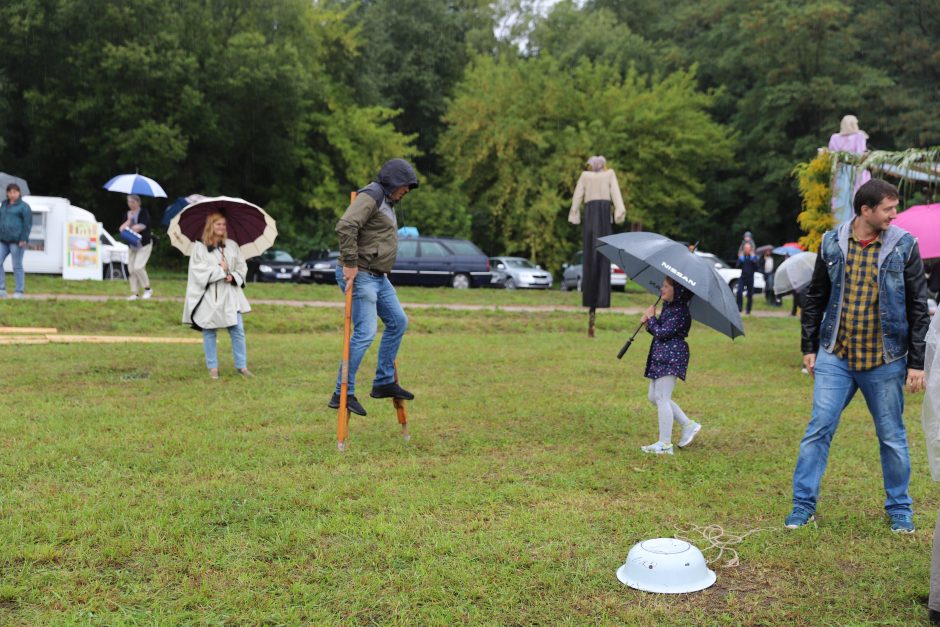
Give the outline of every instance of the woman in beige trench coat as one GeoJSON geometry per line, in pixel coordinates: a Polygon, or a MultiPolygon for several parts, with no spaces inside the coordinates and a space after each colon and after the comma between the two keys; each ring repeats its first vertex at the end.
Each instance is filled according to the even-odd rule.
{"type": "Polygon", "coordinates": [[[247,352],[242,315],[250,311],[250,306],[242,290],[247,274],[247,265],[236,242],[227,238],[226,218],[220,213],[215,213],[208,216],[201,240],[194,242],[189,263],[188,281],[182,322],[202,330],[206,364],[211,378],[218,379],[219,375],[216,342],[217,329],[224,328],[228,330],[231,340],[235,368],[245,377],[253,376],[247,368],[247,352]]]}

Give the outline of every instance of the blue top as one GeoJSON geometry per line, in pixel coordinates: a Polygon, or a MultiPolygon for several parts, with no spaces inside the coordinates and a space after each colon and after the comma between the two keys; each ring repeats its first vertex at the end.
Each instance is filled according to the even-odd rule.
{"type": "Polygon", "coordinates": [[[0,241],[8,243],[28,241],[32,225],[32,214],[30,206],[21,199],[11,204],[8,199],[0,202],[0,241]]]}
{"type": "Polygon", "coordinates": [[[646,378],[655,379],[666,376],[676,376],[685,381],[690,355],[689,347],[685,339],[691,327],[692,318],[687,304],[693,296],[691,292],[679,285],[674,285],[675,296],[672,302],[665,302],[659,317],[651,317],[647,323],[647,330],[653,337],[648,357],[645,374],[646,378]]]}
{"type": "Polygon", "coordinates": [[[759,271],[759,257],[756,255],[744,255],[739,255],[737,265],[742,271],[742,278],[747,279],[753,276],[756,271],[759,271]]]}

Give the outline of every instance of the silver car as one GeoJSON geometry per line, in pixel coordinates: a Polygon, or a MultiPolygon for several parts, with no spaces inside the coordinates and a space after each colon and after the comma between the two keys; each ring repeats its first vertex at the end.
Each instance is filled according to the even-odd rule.
{"type": "Polygon", "coordinates": [[[492,274],[491,287],[503,287],[507,289],[525,288],[542,289],[551,289],[553,281],[552,275],[537,265],[532,264],[529,260],[519,257],[506,257],[502,256],[489,259],[492,274]]]}
{"type": "MultiPolygon", "coordinates": [[[[561,282],[561,290],[574,290],[581,291],[582,266],[582,252],[577,252],[571,263],[564,264],[561,282]]],[[[620,291],[624,291],[627,280],[626,273],[617,265],[611,262],[610,282],[612,288],[620,291]]]]}

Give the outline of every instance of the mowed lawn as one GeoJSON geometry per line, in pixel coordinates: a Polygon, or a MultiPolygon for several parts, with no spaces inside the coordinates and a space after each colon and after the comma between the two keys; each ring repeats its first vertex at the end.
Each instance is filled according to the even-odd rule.
{"type": "MultiPolygon", "coordinates": [[[[656,440],[656,417],[642,376],[649,340],[645,333],[621,362],[614,357],[638,318],[603,312],[596,340],[585,338],[585,314],[415,310],[399,359],[403,384],[418,395],[409,406],[410,443],[402,441],[391,404],[367,398],[375,362],[375,346],[362,366],[359,395],[370,415],[351,417],[349,451],[336,453],[336,413],[326,408],[342,343],[340,311],[259,304],[246,319],[252,380],[235,375],[225,335],[220,339],[221,381],[208,380],[199,345],[1,345],[0,482],[0,624],[180,624],[272,623],[709,624],[910,624],[924,621],[932,531],[940,498],[928,475],[920,418],[921,396],[908,396],[906,418],[913,460],[916,535],[896,537],[887,530],[875,433],[860,396],[847,410],[833,446],[816,527],[785,533],[781,524],[789,508],[791,472],[811,404],[811,381],[799,372],[798,323],[794,318],[747,318],[747,336],[734,342],[700,325],[693,328],[691,375],[675,398],[704,428],[694,445],[670,458],[643,455],[638,447],[656,440]],[[679,596],[639,593],[620,584],[614,574],[634,542],[709,523],[737,533],[762,528],[739,545],[740,566],[713,564],[719,580],[705,592],[679,596]]],[[[199,336],[177,324],[181,305],[169,302],[0,301],[0,324],[57,326],[61,332],[199,336]]]]}

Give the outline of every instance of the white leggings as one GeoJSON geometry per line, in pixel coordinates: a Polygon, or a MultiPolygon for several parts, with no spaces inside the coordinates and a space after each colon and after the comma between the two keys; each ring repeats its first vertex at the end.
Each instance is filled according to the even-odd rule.
{"type": "Polygon", "coordinates": [[[671,375],[654,379],[650,381],[648,397],[650,402],[658,408],[659,428],[659,441],[670,444],[674,420],[685,426],[691,422],[681,409],[671,398],[672,393],[676,383],[676,377],[671,375]]]}

